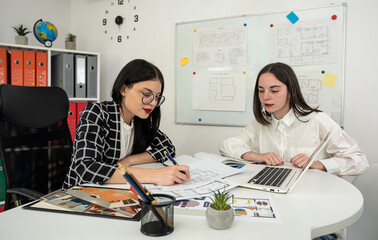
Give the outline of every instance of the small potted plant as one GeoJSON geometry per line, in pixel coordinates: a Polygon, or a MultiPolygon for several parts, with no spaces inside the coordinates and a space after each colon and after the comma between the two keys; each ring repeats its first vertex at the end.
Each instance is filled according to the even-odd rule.
{"type": "Polygon", "coordinates": [[[18,44],[28,45],[28,38],[25,36],[30,33],[30,32],[27,27],[24,27],[23,24],[21,24],[17,26],[13,26],[11,27],[15,30],[18,35],[16,36],[15,37],[15,43],[18,44]]]}
{"type": "Polygon", "coordinates": [[[72,50],[76,50],[76,35],[75,35],[71,33],[67,33],[65,40],[65,48],[68,49],[72,50]]]}
{"type": "Polygon", "coordinates": [[[232,224],[234,219],[234,211],[229,202],[232,196],[230,193],[225,191],[225,190],[221,192],[219,190],[216,192],[214,192],[212,197],[210,197],[210,198],[212,202],[208,207],[206,211],[206,219],[209,226],[215,229],[216,229],[220,230],[229,228],[232,224]]]}

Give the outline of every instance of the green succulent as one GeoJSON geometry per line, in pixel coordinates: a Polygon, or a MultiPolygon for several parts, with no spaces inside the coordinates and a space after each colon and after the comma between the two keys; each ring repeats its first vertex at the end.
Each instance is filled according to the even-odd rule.
{"type": "Polygon", "coordinates": [[[67,33],[65,40],[67,42],[75,42],[76,40],[76,38],[77,36],[71,33],[67,33]]]}
{"type": "Polygon", "coordinates": [[[210,197],[210,198],[212,202],[211,207],[217,210],[227,210],[231,207],[230,206],[228,203],[232,196],[229,192],[223,191],[221,193],[219,189],[217,192],[213,192],[213,197],[210,197]]]}
{"type": "Polygon", "coordinates": [[[28,30],[28,28],[23,26],[23,24],[19,24],[21,25],[15,26],[17,27],[13,26],[12,27],[16,32],[19,36],[25,36],[30,33],[32,32],[28,30]]]}

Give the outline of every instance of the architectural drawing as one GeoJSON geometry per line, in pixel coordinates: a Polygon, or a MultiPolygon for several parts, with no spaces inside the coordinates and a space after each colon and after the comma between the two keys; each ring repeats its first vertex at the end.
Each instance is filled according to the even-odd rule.
{"type": "Polygon", "coordinates": [[[336,31],[337,31],[335,23],[331,20],[317,20],[313,21],[304,21],[294,25],[284,24],[278,25],[274,28],[271,29],[271,62],[284,62],[292,66],[295,65],[306,65],[330,63],[336,63],[336,31]]]}
{"type": "Polygon", "coordinates": [[[244,171],[239,169],[229,167],[221,163],[212,160],[206,161],[207,160],[200,161],[190,156],[183,155],[179,158],[194,159],[189,163],[184,164],[190,167],[191,181],[188,180],[183,183],[170,186],[164,186],[153,184],[143,184],[152,194],[161,193],[169,194],[175,196],[177,200],[197,197],[209,195],[214,191],[226,189],[227,190],[232,189],[238,185],[234,182],[223,179],[225,177],[233,175],[244,171]]]}
{"type": "Polygon", "coordinates": [[[197,71],[195,75],[193,75],[192,100],[192,109],[199,110],[230,111],[245,111],[246,101],[246,75],[241,71],[197,71]]]}
{"type": "Polygon", "coordinates": [[[194,34],[193,55],[195,67],[201,67],[234,66],[245,66],[247,62],[247,27],[230,27],[226,28],[222,27],[209,29],[197,29],[194,34]]]}

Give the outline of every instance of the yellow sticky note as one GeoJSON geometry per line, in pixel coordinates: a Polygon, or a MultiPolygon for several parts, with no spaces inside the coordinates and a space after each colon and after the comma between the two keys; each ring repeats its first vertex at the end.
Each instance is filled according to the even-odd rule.
{"type": "Polygon", "coordinates": [[[180,60],[181,67],[182,66],[183,66],[187,64],[188,62],[189,64],[189,59],[188,58],[184,58],[180,60]]]}
{"type": "Polygon", "coordinates": [[[322,79],[322,84],[330,87],[334,87],[335,84],[337,79],[337,76],[329,73],[325,73],[324,76],[323,81],[322,79]]]}

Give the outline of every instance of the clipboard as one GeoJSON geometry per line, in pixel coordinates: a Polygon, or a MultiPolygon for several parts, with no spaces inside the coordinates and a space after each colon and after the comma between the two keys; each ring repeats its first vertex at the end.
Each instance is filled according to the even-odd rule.
{"type": "Polygon", "coordinates": [[[71,195],[64,189],[60,189],[42,197],[38,200],[23,206],[24,209],[44,211],[60,213],[81,215],[119,219],[124,220],[139,221],[141,218],[141,207],[138,198],[128,189],[105,188],[101,187],[87,187],[92,189],[96,188],[102,191],[110,190],[114,191],[116,195],[118,191],[120,191],[128,193],[122,201],[125,202],[124,206],[113,208],[108,208],[80,198],[71,195]]]}

